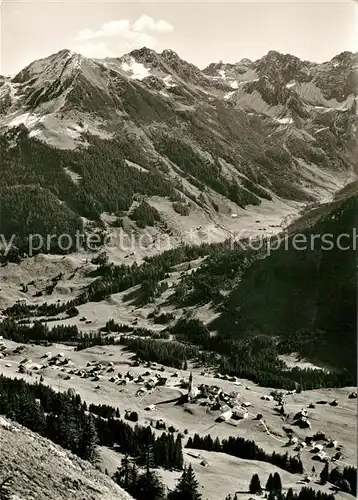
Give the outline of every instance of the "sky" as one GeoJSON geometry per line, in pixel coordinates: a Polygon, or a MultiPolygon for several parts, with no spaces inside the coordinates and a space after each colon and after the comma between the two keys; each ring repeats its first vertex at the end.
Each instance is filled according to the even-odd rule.
{"type": "Polygon", "coordinates": [[[272,50],[293,54],[303,59],[322,62],[345,50],[358,51],[358,3],[353,0],[325,1],[303,0],[299,2],[291,0],[271,1],[212,1],[200,2],[192,0],[156,2],[138,1],[125,2],[121,1],[49,0],[1,0],[0,45],[0,74],[13,75],[32,61],[66,48],[89,57],[118,57],[136,48],[146,46],[160,52],[166,48],[173,49],[184,59],[202,68],[215,61],[236,62],[245,57],[255,60],[272,50]]]}

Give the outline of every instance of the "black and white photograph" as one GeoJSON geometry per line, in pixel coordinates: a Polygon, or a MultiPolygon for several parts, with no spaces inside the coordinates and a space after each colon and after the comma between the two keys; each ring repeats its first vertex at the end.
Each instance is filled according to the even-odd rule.
{"type": "Polygon", "coordinates": [[[200,1],[0,0],[0,500],[353,500],[357,497],[358,145],[358,0],[200,1]]]}

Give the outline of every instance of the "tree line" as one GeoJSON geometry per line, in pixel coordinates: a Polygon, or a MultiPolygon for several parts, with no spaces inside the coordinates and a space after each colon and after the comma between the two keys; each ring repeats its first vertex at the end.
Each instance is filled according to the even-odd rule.
{"type": "Polygon", "coordinates": [[[19,343],[26,343],[31,342],[35,343],[43,341],[52,342],[56,341],[59,342],[71,342],[69,343],[77,342],[80,336],[80,333],[76,325],[56,325],[51,328],[49,328],[47,324],[39,321],[34,321],[32,326],[18,322],[17,322],[11,318],[7,318],[0,323],[0,335],[6,338],[19,343]]]}
{"type": "Polygon", "coordinates": [[[41,383],[30,384],[20,379],[13,379],[0,375],[0,413],[47,438],[87,460],[94,460],[96,456],[96,445],[109,446],[118,445],[118,451],[132,456],[139,465],[143,464],[145,460],[145,447],[152,447],[154,465],[169,469],[182,469],[183,465],[182,443],[179,435],[175,438],[171,432],[164,432],[158,437],[151,428],[138,425],[132,426],[118,418],[119,409],[101,405],[87,405],[79,395],[70,390],[66,392],[57,392],[41,383]]]}
{"type": "Polygon", "coordinates": [[[179,340],[196,345],[200,348],[200,360],[204,363],[218,366],[219,372],[242,378],[247,378],[265,387],[272,387],[290,390],[295,389],[303,390],[327,387],[341,387],[355,385],[356,376],[351,372],[345,369],[327,371],[315,369],[288,368],[284,362],[279,358],[279,354],[290,352],[282,348],[282,343],[277,341],[273,336],[263,334],[259,335],[243,336],[242,338],[233,336],[231,331],[223,332],[211,337],[209,328],[198,319],[186,316],[181,318],[168,331],[179,340]],[[219,362],[217,354],[220,354],[219,362]]]}
{"type": "Polygon", "coordinates": [[[352,466],[336,467],[330,470],[329,464],[330,463],[326,462],[321,472],[320,477],[320,481],[323,485],[329,482],[333,484],[343,491],[351,494],[356,497],[357,493],[357,468],[352,466]]]}
{"type": "Polygon", "coordinates": [[[1,136],[0,144],[3,155],[2,185],[6,192],[3,209],[5,237],[9,236],[14,228],[21,238],[28,236],[27,231],[44,235],[53,234],[56,227],[58,234],[71,232],[70,228],[82,228],[81,215],[99,223],[101,213],[107,211],[112,213],[129,209],[132,203],[134,194],[166,196],[174,195],[176,191],[161,173],[157,160],[153,160],[140,149],[133,139],[126,135],[108,140],[88,135],[84,137],[88,142],[87,147],[80,147],[73,150],[68,150],[56,148],[28,135],[26,127],[20,126],[1,136]],[[125,160],[130,160],[143,166],[146,171],[130,167],[125,160]],[[78,182],[73,182],[67,171],[75,173],[79,178],[78,182]],[[33,207],[29,217],[24,216],[25,207],[33,207]],[[9,147],[16,136],[17,148],[9,147]],[[26,194],[29,189],[36,190],[31,194],[26,194]],[[64,205],[60,204],[59,200],[63,201],[64,205]]]}
{"type": "Polygon", "coordinates": [[[136,354],[136,356],[142,360],[156,362],[176,368],[181,369],[187,360],[197,358],[199,354],[199,349],[193,346],[174,341],[159,340],[133,337],[122,336],[119,341],[121,345],[123,345],[136,354]]]}
{"type": "MultiPolygon", "coordinates": [[[[334,500],[334,495],[307,487],[302,488],[299,493],[294,493],[291,487],[284,494],[281,479],[277,472],[269,475],[265,488],[262,487],[260,479],[257,473],[252,476],[249,486],[249,493],[256,495],[261,495],[265,489],[265,497],[269,500],[334,500]]],[[[229,494],[224,500],[238,500],[238,494],[233,495],[229,494]]]]}
{"type": "MultiPolygon", "coordinates": [[[[222,172],[220,164],[217,158],[212,161],[191,146],[190,143],[178,138],[163,133],[156,139],[156,149],[162,154],[166,156],[183,171],[187,174],[188,180],[196,185],[195,181],[199,181],[199,188],[203,186],[211,188],[218,193],[229,199],[238,205],[244,208],[247,204],[258,205],[262,202],[259,197],[251,191],[251,186],[248,182],[245,186],[240,185],[235,178],[228,180],[222,172]]],[[[262,194],[268,195],[265,190],[262,194]]]]}
{"type": "MultiPolygon", "coordinates": [[[[271,473],[268,478],[264,489],[266,493],[265,498],[272,500],[332,500],[336,497],[332,494],[327,493],[307,487],[302,488],[299,493],[294,493],[290,487],[284,495],[281,479],[279,475],[276,471],[274,474],[271,473]]],[[[328,462],[326,463],[320,475],[321,484],[324,485],[329,481],[336,486],[342,491],[356,495],[356,488],[357,470],[353,467],[345,467],[342,472],[338,468],[334,468],[330,474],[328,462]],[[352,481],[353,485],[349,483],[352,481]]],[[[252,476],[249,486],[249,490],[250,494],[261,495],[264,491],[257,473],[252,476]]],[[[233,495],[228,495],[225,500],[237,500],[237,494],[233,495]]]]}
{"type": "Polygon", "coordinates": [[[355,377],[346,370],[326,372],[322,370],[293,368],[289,369],[279,358],[279,346],[272,337],[263,335],[241,339],[225,338],[221,335],[211,337],[208,328],[197,318],[182,318],[173,326],[158,334],[148,329],[118,324],[109,319],[104,328],[105,333],[119,332],[132,334],[123,335],[117,340],[111,335],[104,336],[101,331],[82,334],[76,325],[57,325],[50,329],[46,323],[35,321],[32,326],[18,322],[11,318],[6,318],[0,325],[0,335],[19,343],[64,342],[75,344],[78,351],[96,345],[124,345],[139,358],[146,361],[153,361],[181,369],[186,360],[193,359],[207,366],[215,367],[222,373],[249,379],[263,386],[289,390],[302,390],[326,387],[341,387],[354,385],[355,377]],[[171,334],[178,340],[168,340],[171,334]]]}
{"type": "Polygon", "coordinates": [[[262,461],[270,463],[282,469],[294,474],[296,473],[303,474],[303,466],[302,462],[299,458],[289,456],[288,453],[282,454],[274,452],[270,454],[265,452],[262,448],[258,447],[254,441],[239,437],[230,436],[229,438],[221,440],[217,437],[214,441],[210,435],[201,438],[198,434],[194,434],[193,438],[189,437],[186,448],[200,449],[202,450],[222,452],[239,458],[262,461]]]}
{"type": "Polygon", "coordinates": [[[147,458],[144,472],[140,471],[135,463],[132,462],[127,455],[122,459],[121,465],[113,476],[113,480],[126,491],[136,500],[201,500],[201,495],[199,492],[199,484],[195,477],[192,466],[185,467],[181,476],[178,480],[174,489],[168,492],[161,478],[151,467],[152,457],[151,449],[148,449],[146,455],[147,458]]]}
{"type": "MultiPolygon", "coordinates": [[[[134,263],[130,266],[126,265],[116,265],[109,263],[105,255],[92,261],[98,265],[96,270],[91,272],[89,277],[97,278],[91,284],[87,286],[81,295],[74,299],[63,303],[46,303],[35,305],[18,302],[8,308],[3,312],[8,316],[17,319],[25,318],[29,316],[55,316],[81,304],[91,301],[101,301],[111,294],[124,291],[136,285],[140,285],[144,282],[149,282],[154,290],[157,284],[165,278],[171,270],[173,266],[199,258],[210,256],[214,259],[219,257],[222,252],[227,253],[232,249],[232,242],[228,240],[220,243],[204,243],[198,246],[185,245],[165,251],[160,254],[150,257],[146,257],[144,263],[140,265],[134,263]]],[[[151,295],[149,292],[147,296],[149,301],[151,295]]],[[[239,244],[234,247],[240,249],[239,244]]]]}

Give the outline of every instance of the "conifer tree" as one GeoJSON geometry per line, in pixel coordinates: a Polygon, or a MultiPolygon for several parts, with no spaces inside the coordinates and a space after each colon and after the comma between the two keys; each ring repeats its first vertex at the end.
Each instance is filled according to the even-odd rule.
{"type": "Polygon", "coordinates": [[[262,490],[259,477],[258,474],[254,474],[251,479],[251,481],[249,487],[249,492],[253,494],[261,494],[262,490]]]}
{"type": "Polygon", "coordinates": [[[91,414],[87,415],[86,414],[83,416],[82,429],[81,436],[79,442],[79,448],[80,450],[79,455],[86,460],[93,462],[95,462],[97,457],[96,450],[97,438],[97,434],[95,422],[93,417],[91,414]]]}
{"type": "Polygon", "coordinates": [[[175,467],[181,470],[183,467],[184,460],[183,456],[182,447],[182,441],[179,435],[178,435],[175,442],[174,453],[174,461],[175,467]]]}
{"type": "Polygon", "coordinates": [[[221,450],[221,445],[220,440],[217,436],[216,438],[213,445],[213,451],[218,452],[222,451],[221,450]]]}
{"type": "Polygon", "coordinates": [[[320,474],[320,481],[322,485],[326,484],[329,479],[329,467],[328,462],[326,462],[320,474]]]}
{"type": "Polygon", "coordinates": [[[148,475],[150,471],[154,466],[154,462],[153,447],[151,443],[148,443],[146,447],[145,454],[145,462],[146,472],[148,475]]]}
{"type": "Polygon", "coordinates": [[[275,474],[273,476],[273,491],[275,491],[277,493],[281,492],[282,488],[282,484],[280,476],[276,471],[275,474]]]}
{"type": "Polygon", "coordinates": [[[162,481],[156,472],[149,470],[140,476],[137,483],[136,488],[136,494],[135,498],[138,500],[165,500],[165,489],[164,485],[162,481]]]}
{"type": "Polygon", "coordinates": [[[133,496],[133,499],[137,497],[138,490],[139,474],[138,468],[134,462],[130,468],[129,481],[128,493],[133,496]]]}
{"type": "Polygon", "coordinates": [[[25,394],[21,392],[19,400],[19,416],[17,420],[18,422],[36,432],[41,434],[44,432],[46,425],[44,411],[41,405],[36,401],[25,394]]]}
{"type": "Polygon", "coordinates": [[[184,471],[174,491],[170,492],[168,496],[168,500],[201,500],[201,495],[198,491],[199,484],[196,479],[191,463],[184,471]]]}
{"type": "Polygon", "coordinates": [[[189,437],[187,443],[186,448],[191,448],[195,447],[193,445],[193,438],[191,437],[189,437]]]}
{"type": "Polygon", "coordinates": [[[129,458],[127,453],[122,459],[121,462],[121,467],[117,469],[117,470],[113,477],[114,481],[126,491],[128,491],[130,486],[131,471],[129,458]]]}
{"type": "Polygon", "coordinates": [[[267,480],[265,488],[268,491],[272,491],[273,489],[273,476],[271,472],[267,480]]]}
{"type": "Polygon", "coordinates": [[[286,500],[294,500],[295,496],[293,492],[292,488],[289,488],[286,494],[286,500]]]}

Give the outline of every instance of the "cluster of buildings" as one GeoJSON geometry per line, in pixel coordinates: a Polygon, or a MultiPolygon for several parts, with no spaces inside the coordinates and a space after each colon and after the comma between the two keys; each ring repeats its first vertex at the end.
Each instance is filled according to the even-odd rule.
{"type": "Polygon", "coordinates": [[[310,428],[311,426],[311,424],[308,418],[308,411],[305,409],[301,409],[294,417],[294,425],[296,425],[300,427],[301,428],[310,428]]]}
{"type": "MultiPolygon", "coordinates": [[[[308,450],[312,455],[312,460],[324,462],[329,461],[335,461],[340,459],[342,455],[341,450],[342,447],[338,444],[337,440],[330,439],[321,431],[316,433],[312,436],[308,436],[303,440],[301,440],[297,437],[292,435],[292,429],[286,429],[286,432],[289,433],[289,438],[288,445],[294,445],[294,450],[299,452],[304,449],[308,450]],[[331,457],[325,449],[328,448],[335,450],[335,454],[331,457]]],[[[295,424],[303,427],[310,428],[311,425],[308,419],[308,411],[305,409],[301,409],[293,418],[295,424]]]]}
{"type": "Polygon", "coordinates": [[[213,385],[209,385],[203,384],[198,387],[194,386],[192,373],[190,373],[189,380],[187,400],[191,402],[200,402],[200,405],[205,406],[209,406],[211,410],[220,412],[220,413],[216,420],[219,422],[223,422],[232,419],[236,420],[248,418],[249,414],[248,409],[251,403],[247,401],[240,401],[240,396],[237,392],[227,393],[223,391],[220,387],[213,385]]]}

